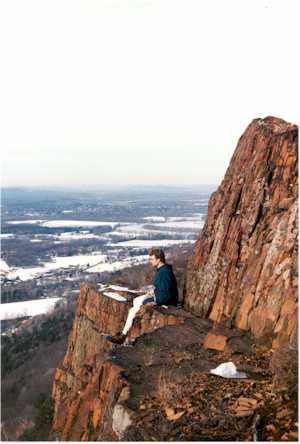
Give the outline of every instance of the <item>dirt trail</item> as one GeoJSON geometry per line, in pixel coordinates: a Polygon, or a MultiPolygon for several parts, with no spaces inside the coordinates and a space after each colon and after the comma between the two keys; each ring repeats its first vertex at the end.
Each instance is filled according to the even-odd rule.
{"type": "Polygon", "coordinates": [[[133,424],[127,428],[122,439],[130,441],[147,440],[171,441],[214,440],[297,440],[297,399],[291,399],[287,393],[276,393],[272,382],[273,376],[269,368],[272,351],[267,347],[255,342],[250,335],[239,330],[217,326],[219,332],[239,339],[239,351],[235,352],[204,349],[201,344],[213,325],[210,321],[194,317],[187,319],[183,325],[167,326],[137,338],[133,346],[115,346],[110,353],[112,361],[127,370],[122,375],[130,383],[130,396],[123,404],[132,411],[133,424]],[[233,361],[238,369],[247,372],[248,378],[239,380],[223,378],[210,374],[209,370],[224,362],[233,361]]]}

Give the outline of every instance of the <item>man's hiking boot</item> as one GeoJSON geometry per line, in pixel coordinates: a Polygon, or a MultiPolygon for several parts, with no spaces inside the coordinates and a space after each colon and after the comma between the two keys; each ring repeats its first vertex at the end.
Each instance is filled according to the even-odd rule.
{"type": "Polygon", "coordinates": [[[120,344],[122,344],[125,340],[126,336],[127,335],[121,332],[114,336],[107,336],[106,339],[113,343],[120,344]]]}

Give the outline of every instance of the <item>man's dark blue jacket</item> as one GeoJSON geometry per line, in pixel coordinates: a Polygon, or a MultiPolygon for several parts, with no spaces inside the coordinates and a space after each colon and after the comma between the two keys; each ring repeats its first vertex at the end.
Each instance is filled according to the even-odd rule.
{"type": "Polygon", "coordinates": [[[178,302],[178,290],[176,278],[173,272],[172,265],[170,264],[165,264],[156,269],[156,272],[154,282],[154,287],[155,299],[158,305],[176,305],[178,302]]]}

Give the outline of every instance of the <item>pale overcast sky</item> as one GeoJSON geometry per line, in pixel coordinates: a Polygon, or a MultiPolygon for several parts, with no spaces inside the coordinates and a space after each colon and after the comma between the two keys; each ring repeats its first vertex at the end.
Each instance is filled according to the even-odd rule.
{"type": "Polygon", "coordinates": [[[299,15],[298,0],[51,0],[8,0],[1,2],[0,24],[1,56],[1,106],[2,186],[74,186],[104,184],[167,184],[172,185],[219,184],[223,178],[239,138],[252,119],[272,115],[296,123],[299,116],[299,15]]]}

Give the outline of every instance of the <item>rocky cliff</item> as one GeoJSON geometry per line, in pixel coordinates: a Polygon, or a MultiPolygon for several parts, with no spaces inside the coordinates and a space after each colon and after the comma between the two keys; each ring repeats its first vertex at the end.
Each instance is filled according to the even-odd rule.
{"type": "Polygon", "coordinates": [[[206,222],[197,241],[188,265],[185,302],[184,307],[188,310],[217,322],[222,320],[241,329],[250,330],[256,337],[274,336],[273,347],[288,339],[292,343],[297,343],[298,249],[298,127],[275,117],[253,120],[239,140],[222,183],[210,197],[206,222]]]}
{"type": "Polygon", "coordinates": [[[112,344],[104,338],[107,333],[114,334],[122,327],[133,296],[137,294],[113,285],[105,289],[82,285],[73,328],[70,334],[67,352],[61,366],[56,369],[52,395],[54,403],[54,417],[49,441],[84,441],[197,440],[211,440],[213,435],[216,440],[251,439],[253,433],[249,427],[258,408],[263,410],[262,397],[274,396],[270,385],[271,375],[269,368],[269,351],[256,345],[249,334],[235,329],[229,329],[224,326],[213,326],[212,321],[197,316],[179,307],[142,307],[136,318],[127,343],[121,346],[112,344]],[[210,374],[209,370],[228,360],[234,361],[239,370],[247,371],[248,380],[225,382],[221,379],[210,374]],[[251,404],[244,405],[245,399],[251,404]]]}
{"type": "MultiPolygon", "coordinates": [[[[275,394],[271,361],[273,351],[260,339],[273,337],[273,347],[283,344],[295,345],[297,337],[297,160],[297,127],[280,119],[268,118],[253,120],[241,137],[220,187],[210,198],[207,219],[188,264],[183,307],[155,307],[143,306],[136,317],[128,339],[123,346],[114,345],[106,340],[106,334],[113,335],[122,328],[134,297],[144,293],[145,289],[131,290],[114,285],[100,286],[82,285],[66,354],[61,366],[56,371],[53,387],[54,417],[49,440],[69,441],[140,440],[208,440],[297,439],[297,411],[294,396],[288,390],[283,395],[275,394]],[[247,379],[229,381],[210,374],[209,370],[230,359],[240,370],[247,371],[247,379]]],[[[282,365],[273,360],[275,371],[282,365]]],[[[292,356],[288,348],[285,356],[292,356]]]]}
{"type": "MultiPolygon", "coordinates": [[[[118,440],[124,423],[129,421],[126,411],[120,408],[118,402],[123,399],[128,388],[128,384],[122,375],[123,368],[113,362],[110,352],[116,347],[105,338],[107,334],[116,334],[123,327],[134,297],[143,293],[143,291],[131,290],[113,285],[98,287],[82,285],[80,291],[74,324],[69,337],[68,348],[61,367],[56,369],[52,394],[55,408],[53,428],[49,439],[66,441],[79,440],[102,440],[107,439],[118,440]]],[[[135,338],[164,326],[181,324],[189,315],[182,310],[173,310],[160,307],[154,310],[150,308],[141,317],[142,309],[135,319],[127,340],[129,344],[134,342],[135,338]]]]}

